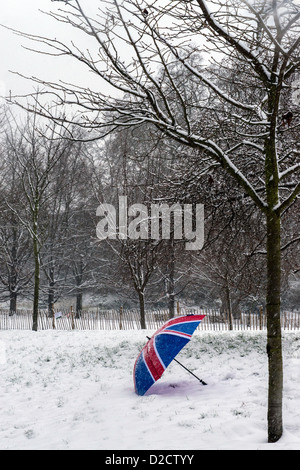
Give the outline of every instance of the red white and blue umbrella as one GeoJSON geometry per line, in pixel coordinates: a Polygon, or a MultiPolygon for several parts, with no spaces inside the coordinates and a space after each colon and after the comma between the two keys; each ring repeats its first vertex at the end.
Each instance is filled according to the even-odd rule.
{"type": "Polygon", "coordinates": [[[134,380],[135,390],[138,395],[144,395],[147,391],[162,375],[165,370],[175,357],[190,340],[194,332],[205,315],[186,315],[171,319],[160,328],[155,333],[142,350],[136,360],[134,368],[134,380]]]}

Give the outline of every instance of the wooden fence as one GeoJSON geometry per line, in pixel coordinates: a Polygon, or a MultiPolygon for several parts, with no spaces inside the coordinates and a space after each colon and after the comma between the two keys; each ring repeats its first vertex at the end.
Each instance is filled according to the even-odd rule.
{"type": "MultiPolygon", "coordinates": [[[[45,330],[52,329],[63,330],[128,330],[141,329],[140,318],[139,310],[99,310],[83,311],[78,318],[71,308],[67,311],[55,312],[55,316],[49,316],[48,310],[40,310],[38,320],[38,330],[45,330]]],[[[229,319],[227,315],[222,314],[216,310],[191,310],[180,308],[180,315],[192,313],[203,314],[207,315],[200,324],[198,328],[202,330],[217,331],[228,330],[262,330],[266,329],[266,320],[265,315],[262,309],[256,314],[243,313],[237,318],[229,319]]],[[[32,311],[24,310],[19,310],[13,314],[7,310],[0,310],[0,330],[32,330],[32,311]]],[[[155,330],[161,326],[169,319],[169,314],[168,310],[152,310],[146,312],[146,328],[155,330]]],[[[300,330],[300,312],[283,312],[281,318],[282,328],[286,330],[300,330]]]]}

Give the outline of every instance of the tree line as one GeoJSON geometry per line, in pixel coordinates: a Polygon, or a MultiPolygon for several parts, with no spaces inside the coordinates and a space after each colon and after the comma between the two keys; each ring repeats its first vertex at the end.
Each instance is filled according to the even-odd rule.
{"type": "MultiPolygon", "coordinates": [[[[43,123],[36,113],[28,113],[20,118],[15,116],[12,109],[3,107],[1,140],[2,156],[1,175],[0,284],[1,300],[8,302],[11,315],[25,299],[33,302],[33,328],[36,328],[38,309],[47,307],[51,317],[57,302],[70,297],[76,298],[76,315],[80,316],[85,300],[91,298],[100,305],[111,295],[106,307],[139,305],[141,315],[141,325],[145,326],[144,314],[146,306],[167,306],[172,317],[179,299],[191,305],[217,307],[234,317],[238,317],[242,309],[256,311],[264,302],[263,295],[266,281],[264,245],[264,222],[242,192],[233,187],[231,180],[215,168],[207,174],[199,164],[197,152],[182,152],[181,148],[152,130],[148,137],[148,126],[143,125],[135,129],[118,130],[101,142],[85,142],[82,131],[76,136],[56,124],[43,123]],[[142,203],[149,207],[154,203],[165,204],[203,203],[205,210],[205,242],[202,250],[189,252],[184,249],[184,240],[175,239],[172,229],[168,239],[106,240],[100,241],[96,235],[98,219],[95,212],[100,203],[107,202],[118,206],[119,195],[128,197],[128,204],[142,203]]],[[[293,292],[293,280],[297,279],[298,253],[296,243],[290,243],[284,258],[285,304],[291,310],[298,306],[297,288],[293,292]]],[[[296,234],[298,213],[296,205],[288,221],[296,234]]]]}

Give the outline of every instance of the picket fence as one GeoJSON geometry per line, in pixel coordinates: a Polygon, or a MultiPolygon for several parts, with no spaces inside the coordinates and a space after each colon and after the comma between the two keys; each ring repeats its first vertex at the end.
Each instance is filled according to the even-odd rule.
{"type": "MultiPolygon", "coordinates": [[[[63,330],[128,330],[141,329],[140,316],[139,310],[126,310],[122,308],[118,310],[94,310],[82,311],[79,316],[73,311],[72,306],[69,310],[65,311],[54,312],[54,315],[50,316],[48,310],[40,310],[38,320],[38,330],[45,330],[52,329],[63,330]]],[[[266,317],[262,307],[257,314],[242,313],[238,318],[232,318],[230,322],[227,314],[223,314],[216,310],[206,309],[193,310],[181,308],[176,315],[192,314],[202,314],[206,315],[204,319],[200,324],[198,328],[202,330],[216,331],[229,330],[266,330],[266,317]]],[[[32,330],[32,311],[28,310],[19,310],[13,313],[6,310],[0,310],[0,330],[32,330]]],[[[168,310],[147,310],[145,314],[146,328],[151,330],[155,330],[164,324],[169,318],[169,314],[168,310]]],[[[300,312],[282,312],[281,319],[282,328],[286,330],[300,330],[300,312]]]]}

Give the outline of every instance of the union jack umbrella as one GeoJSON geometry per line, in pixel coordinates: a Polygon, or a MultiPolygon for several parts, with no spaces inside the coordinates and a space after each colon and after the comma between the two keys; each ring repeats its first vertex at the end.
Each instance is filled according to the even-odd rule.
{"type": "Polygon", "coordinates": [[[160,328],[155,333],[142,350],[136,360],[134,367],[134,380],[135,390],[138,395],[144,395],[147,391],[161,376],[170,363],[181,350],[190,340],[194,332],[205,315],[186,315],[171,319],[160,328]]]}

